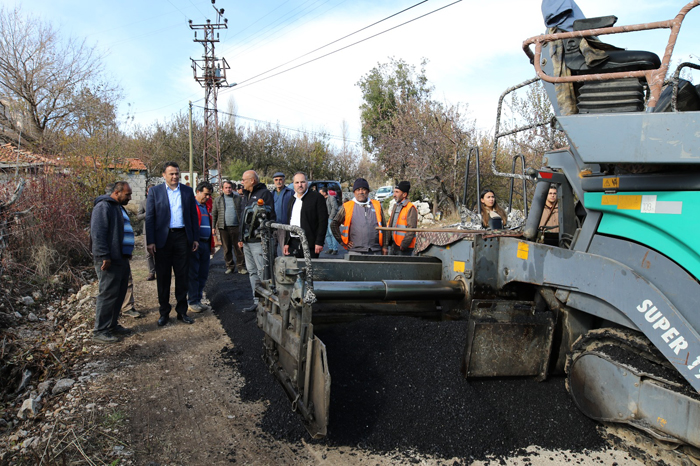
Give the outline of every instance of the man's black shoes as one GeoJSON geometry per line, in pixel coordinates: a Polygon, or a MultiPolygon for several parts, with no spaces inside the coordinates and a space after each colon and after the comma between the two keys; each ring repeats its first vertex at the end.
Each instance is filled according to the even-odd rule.
{"type": "Polygon", "coordinates": [[[167,324],[169,320],[169,317],[167,316],[161,316],[158,320],[158,326],[163,326],[167,324]]]}
{"type": "Polygon", "coordinates": [[[177,320],[179,320],[187,324],[192,324],[195,322],[194,319],[191,318],[186,315],[177,314],[177,320]]]}

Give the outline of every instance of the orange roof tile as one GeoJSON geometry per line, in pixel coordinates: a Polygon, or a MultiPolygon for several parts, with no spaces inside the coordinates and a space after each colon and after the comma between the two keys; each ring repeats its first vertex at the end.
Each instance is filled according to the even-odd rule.
{"type": "Polygon", "coordinates": [[[0,144],[0,164],[14,166],[18,163],[25,166],[30,165],[40,166],[43,165],[56,165],[56,161],[49,158],[20,149],[19,154],[16,147],[9,143],[5,144],[0,144]]]}

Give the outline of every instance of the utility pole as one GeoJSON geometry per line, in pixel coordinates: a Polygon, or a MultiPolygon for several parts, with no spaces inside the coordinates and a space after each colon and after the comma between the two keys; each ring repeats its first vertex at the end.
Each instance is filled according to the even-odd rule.
{"type": "Polygon", "coordinates": [[[193,146],[192,123],[192,103],[193,102],[189,101],[189,174],[191,182],[194,186],[193,169],[193,146]]]}
{"type": "Polygon", "coordinates": [[[210,169],[215,169],[220,184],[221,178],[221,160],[217,103],[218,89],[222,87],[232,87],[237,84],[228,84],[226,73],[230,67],[224,58],[217,58],[215,54],[215,43],[219,42],[219,29],[227,29],[227,19],[222,17],[224,9],[217,9],[214,5],[216,0],[210,0],[216,13],[216,22],[207,19],[205,24],[193,24],[192,20],[189,20],[189,27],[194,30],[194,41],[202,44],[205,52],[200,60],[191,59],[194,78],[205,89],[204,118],[204,144],[202,156],[202,172],[203,180],[209,181],[210,169]],[[198,38],[198,31],[202,32],[202,36],[198,38]]]}

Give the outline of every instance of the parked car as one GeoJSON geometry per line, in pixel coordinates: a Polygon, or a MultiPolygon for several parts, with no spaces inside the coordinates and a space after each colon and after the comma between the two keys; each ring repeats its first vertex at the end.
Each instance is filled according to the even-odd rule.
{"type": "Polygon", "coordinates": [[[392,186],[383,186],[378,189],[375,194],[375,199],[381,202],[382,201],[387,198],[392,196],[393,194],[394,187],[392,186]]]}
{"type": "MultiPolygon", "coordinates": [[[[309,189],[317,190],[320,188],[325,188],[329,191],[333,191],[339,206],[343,204],[343,197],[340,184],[338,181],[330,180],[308,180],[309,189]]],[[[289,183],[289,188],[293,190],[294,188],[293,183],[289,183]]]]}

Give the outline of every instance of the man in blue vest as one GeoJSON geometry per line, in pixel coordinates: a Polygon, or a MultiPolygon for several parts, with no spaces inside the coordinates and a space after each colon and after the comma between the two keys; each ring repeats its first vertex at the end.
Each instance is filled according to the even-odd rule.
{"type": "Polygon", "coordinates": [[[203,293],[204,287],[208,278],[211,252],[214,247],[214,240],[212,232],[213,219],[211,215],[208,211],[206,205],[212,194],[213,190],[211,183],[205,181],[198,184],[195,191],[195,198],[198,210],[199,230],[199,246],[196,250],[191,252],[189,263],[188,310],[192,312],[197,313],[211,309],[211,307],[202,303],[203,293]]]}

